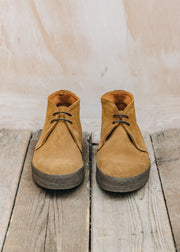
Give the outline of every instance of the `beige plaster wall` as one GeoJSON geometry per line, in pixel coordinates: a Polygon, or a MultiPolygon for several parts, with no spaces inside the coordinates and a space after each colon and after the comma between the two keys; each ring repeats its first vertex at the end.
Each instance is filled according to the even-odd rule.
{"type": "Polygon", "coordinates": [[[61,89],[68,89],[74,91],[81,99],[81,115],[84,127],[90,130],[94,127],[99,127],[101,114],[100,105],[100,97],[104,92],[114,89],[125,89],[134,93],[136,99],[137,115],[140,125],[143,129],[154,131],[163,128],[180,126],[180,0],[111,0],[18,0],[0,0],[0,127],[29,128],[36,129],[42,127],[45,114],[47,97],[51,92],[61,89]]]}

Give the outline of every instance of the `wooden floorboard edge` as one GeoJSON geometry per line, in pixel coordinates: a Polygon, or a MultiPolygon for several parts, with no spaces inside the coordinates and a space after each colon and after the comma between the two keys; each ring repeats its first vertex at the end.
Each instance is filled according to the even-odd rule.
{"type": "Polygon", "coordinates": [[[89,145],[89,252],[91,252],[91,229],[92,217],[91,219],[92,213],[92,164],[93,160],[92,155],[93,151],[92,134],[91,132],[89,135],[89,141],[88,139],[89,145]]]}

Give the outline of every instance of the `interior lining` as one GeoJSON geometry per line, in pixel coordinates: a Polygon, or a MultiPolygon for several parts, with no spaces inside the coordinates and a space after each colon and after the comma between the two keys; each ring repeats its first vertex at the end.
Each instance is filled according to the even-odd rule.
{"type": "Polygon", "coordinates": [[[103,98],[107,99],[108,100],[113,103],[115,103],[119,111],[120,110],[124,110],[127,105],[132,101],[132,97],[130,96],[126,93],[122,93],[118,92],[120,93],[108,93],[103,96],[103,98]]]}
{"type": "Polygon", "coordinates": [[[77,98],[73,93],[65,92],[61,92],[57,93],[53,94],[54,95],[48,98],[57,106],[66,106],[68,107],[78,100],[78,96],[77,98]]]}

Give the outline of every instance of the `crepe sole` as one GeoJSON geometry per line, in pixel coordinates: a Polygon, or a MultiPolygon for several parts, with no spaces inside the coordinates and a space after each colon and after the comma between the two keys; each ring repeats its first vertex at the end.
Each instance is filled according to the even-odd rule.
{"type": "Polygon", "coordinates": [[[65,175],[55,175],[44,173],[39,170],[32,165],[32,176],[35,182],[42,187],[53,190],[61,190],[70,189],[75,187],[79,185],[83,182],[84,176],[84,169],[83,167],[76,171],[76,172],[65,175]]]}
{"type": "Polygon", "coordinates": [[[134,191],[142,187],[147,181],[149,177],[150,166],[145,172],[144,170],[144,172],[132,177],[114,177],[106,175],[99,170],[97,166],[96,173],[96,179],[99,186],[104,190],[114,192],[129,192],[134,191]]]}

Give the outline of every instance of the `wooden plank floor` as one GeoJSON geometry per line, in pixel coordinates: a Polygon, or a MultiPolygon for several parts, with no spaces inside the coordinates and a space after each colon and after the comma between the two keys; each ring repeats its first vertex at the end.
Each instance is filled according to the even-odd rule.
{"type": "Polygon", "coordinates": [[[28,145],[31,134],[29,130],[10,130],[2,129],[0,132],[0,251],[1,251],[6,233],[8,226],[11,213],[13,206],[18,184],[19,182],[20,176],[28,145]]]}
{"type": "Polygon", "coordinates": [[[167,130],[162,132],[153,134],[152,137],[153,144],[157,163],[165,197],[170,218],[175,240],[176,242],[177,250],[180,251],[180,129],[173,129],[167,130]]]}
{"type": "Polygon", "coordinates": [[[45,251],[49,252],[62,251],[71,251],[84,252],[88,251],[89,241],[89,172],[88,168],[89,166],[88,161],[89,157],[88,150],[88,135],[84,133],[83,150],[83,155],[85,167],[85,179],[83,184],[74,190],[64,191],[48,191],[41,188],[34,183],[31,176],[31,162],[34,148],[38,138],[39,138],[39,133],[35,133],[32,138],[30,144],[20,184],[9,228],[4,245],[3,252],[38,252],[45,251]]]}
{"type": "Polygon", "coordinates": [[[99,132],[94,132],[91,141],[88,143],[89,135],[85,132],[83,136],[83,155],[85,167],[85,181],[81,186],[73,190],[65,191],[53,191],[42,189],[33,182],[31,174],[31,161],[35,145],[39,137],[40,132],[33,133],[29,145],[28,145],[31,133],[25,130],[0,130],[0,170],[1,174],[0,181],[0,243],[3,252],[42,252],[84,252],[88,251],[95,252],[121,252],[158,251],[167,252],[180,251],[180,182],[179,184],[180,172],[179,168],[180,162],[180,130],[175,129],[150,135],[145,133],[145,140],[148,147],[152,165],[150,178],[147,184],[141,189],[136,192],[124,194],[109,193],[105,192],[98,187],[95,178],[97,145],[99,141],[99,132]]]}
{"type": "MultiPolygon", "coordinates": [[[[147,252],[156,251],[162,251],[164,252],[175,251],[174,244],[168,217],[159,179],[157,168],[155,162],[152,146],[149,134],[145,134],[145,139],[149,152],[151,160],[151,166],[150,178],[147,184],[141,189],[136,192],[123,194],[117,193],[109,193],[105,192],[98,187],[95,177],[96,163],[96,155],[97,147],[95,144],[93,148],[92,173],[92,229],[91,233],[92,235],[91,240],[92,252],[107,252],[111,251],[115,252],[124,251],[136,251],[134,252],[143,251],[147,252]]],[[[98,142],[97,134],[95,133],[93,142],[96,144],[98,142]]]]}

